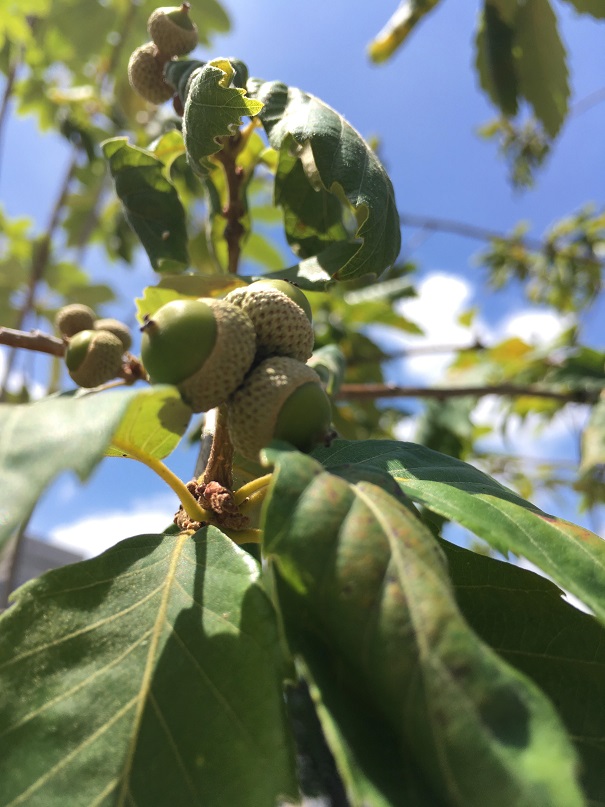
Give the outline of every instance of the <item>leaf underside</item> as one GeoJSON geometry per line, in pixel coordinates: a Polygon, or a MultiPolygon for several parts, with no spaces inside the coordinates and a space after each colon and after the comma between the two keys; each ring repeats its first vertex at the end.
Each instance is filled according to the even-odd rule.
{"type": "Polygon", "coordinates": [[[67,805],[223,806],[229,804],[252,807],[295,796],[296,788],[282,696],[282,674],[273,609],[257,581],[259,571],[253,560],[213,527],[191,535],[146,535],[128,539],[97,558],[48,573],[17,591],[15,605],[3,616],[0,637],[0,804],[63,807],[67,805]]]}
{"type": "Polygon", "coordinates": [[[317,653],[349,698],[369,705],[397,739],[401,762],[412,761],[424,784],[449,805],[484,805],[487,791],[494,807],[576,806],[584,803],[575,780],[574,752],[550,703],[530,681],[503,662],[471,631],[457,609],[443,557],[436,541],[405,502],[389,477],[374,470],[344,465],[327,472],[315,461],[302,455],[270,453],[276,464],[265,516],[265,547],[274,559],[281,582],[285,626],[293,641],[318,680],[323,672],[312,664],[317,653]],[[315,653],[304,652],[307,641],[316,648],[315,653]]]}

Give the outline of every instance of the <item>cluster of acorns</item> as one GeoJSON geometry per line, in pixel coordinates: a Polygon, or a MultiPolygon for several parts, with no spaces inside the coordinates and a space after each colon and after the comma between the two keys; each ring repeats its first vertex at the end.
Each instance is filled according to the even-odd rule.
{"type": "Polygon", "coordinates": [[[141,349],[142,361],[152,383],[169,383],[177,386],[185,402],[196,412],[206,411],[223,403],[227,404],[229,431],[235,450],[245,457],[257,461],[260,450],[273,439],[286,440],[305,453],[329,437],[331,422],[331,405],[316,372],[304,363],[311,357],[314,339],[310,306],[304,294],[295,286],[283,280],[261,280],[231,292],[224,299],[202,298],[195,300],[178,300],[166,304],[144,321],[141,349]]]}
{"type": "Polygon", "coordinates": [[[130,330],[124,323],[112,318],[97,319],[94,312],[88,306],[81,304],[71,304],[60,309],[55,319],[55,324],[58,330],[67,341],[65,359],[70,377],[81,387],[90,388],[106,383],[119,375],[122,368],[124,353],[130,349],[132,342],[130,330]]]}
{"type": "Polygon", "coordinates": [[[180,7],[158,7],[149,17],[147,26],[151,41],[136,49],[130,57],[128,68],[129,81],[133,89],[146,100],[155,104],[160,104],[170,99],[175,93],[174,88],[164,80],[164,67],[167,62],[194,49],[198,41],[198,29],[189,17],[190,3],[183,3],[180,7]]]}

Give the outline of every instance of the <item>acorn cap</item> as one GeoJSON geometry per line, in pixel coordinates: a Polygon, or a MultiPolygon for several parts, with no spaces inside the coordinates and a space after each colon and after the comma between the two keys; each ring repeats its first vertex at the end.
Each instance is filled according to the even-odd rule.
{"type": "Polygon", "coordinates": [[[248,315],[254,326],[256,333],[258,358],[262,358],[275,355],[286,356],[305,362],[312,355],[314,340],[314,331],[305,311],[287,295],[276,289],[266,287],[254,289],[251,287],[235,289],[225,297],[226,301],[237,306],[248,315]]]}
{"type": "Polygon", "coordinates": [[[271,289],[281,291],[301,307],[305,312],[310,322],[312,322],[312,310],[308,299],[304,293],[295,283],[288,280],[276,278],[264,278],[250,284],[247,288],[248,290],[265,289],[271,289]]]}
{"type": "Polygon", "coordinates": [[[196,412],[207,411],[226,401],[242,382],[254,359],[256,350],[256,340],[254,326],[246,314],[238,308],[223,300],[202,299],[213,311],[216,324],[216,340],[211,353],[198,371],[178,385],[183,400],[196,412]]]}
{"type": "Polygon", "coordinates": [[[76,303],[62,307],[57,313],[55,319],[55,324],[58,330],[63,336],[70,337],[81,331],[92,329],[95,317],[94,311],[86,305],[76,303]]]}
{"type": "Polygon", "coordinates": [[[149,35],[161,53],[171,57],[185,55],[195,48],[198,42],[198,33],[197,28],[190,18],[189,13],[189,4],[184,2],[181,6],[171,7],[161,7],[154,10],[148,20],[147,27],[149,35]]]}
{"type": "Polygon", "coordinates": [[[118,337],[122,343],[124,351],[128,351],[132,345],[132,338],[130,329],[127,325],[116,319],[112,318],[103,318],[95,321],[93,326],[94,330],[103,330],[108,331],[118,337]]]}
{"type": "Polygon", "coordinates": [[[279,356],[264,360],[249,374],[241,388],[237,390],[228,403],[228,413],[229,431],[235,450],[248,459],[258,460],[259,451],[277,437],[292,442],[302,450],[308,451],[319,441],[325,437],[329,429],[331,414],[330,402],[322,388],[318,374],[306,365],[292,358],[279,356]],[[288,419],[296,418],[298,413],[286,409],[288,402],[299,390],[303,391],[308,387],[313,388],[304,394],[307,399],[302,401],[301,429],[288,429],[285,421],[280,422],[280,415],[284,410],[288,419]]]}
{"type": "Polygon", "coordinates": [[[107,331],[100,331],[86,330],[78,333],[70,340],[65,357],[66,364],[71,378],[81,387],[92,388],[100,385],[114,378],[119,374],[122,364],[123,346],[119,338],[107,331]]]}
{"type": "Polygon", "coordinates": [[[171,99],[175,93],[175,89],[165,81],[163,72],[165,60],[158,59],[158,49],[152,41],[138,48],[132,53],[128,65],[128,76],[132,88],[147,101],[156,104],[160,104],[171,99]]]}

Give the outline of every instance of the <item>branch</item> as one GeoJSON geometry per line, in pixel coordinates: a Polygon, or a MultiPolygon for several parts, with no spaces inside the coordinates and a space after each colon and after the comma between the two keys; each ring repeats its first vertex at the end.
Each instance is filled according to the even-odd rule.
{"type": "MultiPolygon", "coordinates": [[[[400,213],[400,221],[403,226],[419,228],[426,231],[447,233],[485,242],[497,240],[517,243],[530,250],[565,255],[566,249],[565,245],[558,247],[551,244],[546,244],[539,239],[531,238],[506,234],[481,227],[454,220],[437,218],[404,213],[400,213]]],[[[594,255],[586,256],[576,255],[573,260],[592,264],[596,261],[602,265],[603,260],[594,255]]]]}
{"type": "Polygon", "coordinates": [[[236,161],[241,148],[242,133],[238,132],[234,136],[222,138],[223,146],[222,150],[214,155],[215,160],[222,164],[225,174],[228,192],[228,201],[222,212],[227,222],[223,235],[228,251],[228,271],[232,274],[237,274],[241,252],[241,240],[245,231],[241,220],[245,213],[245,208],[241,196],[241,190],[246,176],[241,166],[237,166],[236,161]]]}
{"type": "Polygon", "coordinates": [[[22,348],[61,357],[65,356],[66,344],[63,340],[36,330],[27,332],[4,327],[0,327],[0,343],[15,348],[22,348]]]}
{"type": "Polygon", "coordinates": [[[444,400],[451,398],[468,396],[477,398],[492,395],[516,397],[534,397],[550,399],[566,402],[574,402],[588,404],[597,402],[599,398],[599,392],[581,390],[567,391],[559,391],[531,385],[524,386],[507,383],[483,386],[455,387],[446,388],[399,386],[392,384],[356,384],[350,383],[342,385],[336,397],[337,399],[400,398],[430,398],[444,400]]]}

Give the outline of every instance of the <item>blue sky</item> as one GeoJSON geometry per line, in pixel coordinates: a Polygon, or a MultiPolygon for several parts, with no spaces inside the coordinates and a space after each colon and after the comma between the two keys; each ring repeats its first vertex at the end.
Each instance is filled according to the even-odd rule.
{"type": "MultiPolygon", "coordinates": [[[[496,115],[477,85],[472,44],[479,3],[444,2],[414,33],[404,48],[387,65],[373,66],[364,52],[370,38],[381,29],[397,3],[381,2],[352,4],[349,0],[309,0],[294,5],[265,0],[226,2],[234,26],[230,34],[217,38],[211,51],[198,51],[201,58],[234,56],[247,62],[251,75],[284,81],[318,96],[342,113],[363,135],[380,137],[381,153],[394,184],[398,205],[403,212],[460,220],[505,232],[521,220],[529,220],[537,237],[546,226],[590,201],[602,204],[605,172],[605,102],[569,119],[534,190],[517,193],[508,184],[505,164],[496,157],[496,144],[478,139],[475,128],[496,115]]],[[[92,483],[82,490],[68,477],[61,479],[44,499],[34,517],[31,528],[37,534],[64,533],[72,524],[72,534],[106,531],[107,539],[161,527],[172,508],[172,496],[148,470],[129,461],[109,460],[98,469],[92,483]],[[93,510],[95,527],[78,522],[93,510]],[[136,513],[131,524],[125,515],[128,509],[136,513]]],[[[488,291],[483,273],[472,262],[481,244],[452,236],[434,235],[411,253],[425,282],[422,313],[430,342],[455,337],[463,343],[466,337],[455,330],[456,300],[480,305],[485,326],[493,336],[505,333],[519,315],[536,316],[514,288],[498,296],[488,291]],[[440,331],[431,322],[431,310],[439,312],[440,331]],[[430,300],[440,287],[446,299],[430,300]]],[[[5,135],[2,151],[1,200],[10,215],[29,215],[43,226],[57,176],[69,157],[63,141],[53,136],[39,136],[31,119],[12,120],[5,135]]],[[[575,14],[567,3],[554,0],[568,54],[574,103],[605,85],[605,24],[575,14]]],[[[539,438],[538,447],[571,455],[576,452],[577,424],[556,426],[552,436],[539,438]]],[[[144,258],[133,271],[124,272],[120,280],[126,296],[135,295],[156,279],[144,258]]],[[[586,315],[587,336],[593,344],[602,347],[603,304],[586,315]]],[[[180,447],[169,464],[187,479],[194,459],[193,451],[180,447]]],[[[546,312],[523,327],[546,332],[557,327],[556,318],[546,312]]],[[[121,277],[96,259],[88,266],[95,277],[121,277]]],[[[409,364],[395,368],[398,380],[418,379],[418,373],[409,364]]],[[[576,517],[571,502],[550,503],[556,514],[576,517]]],[[[529,437],[518,431],[511,445],[528,445],[529,437]]],[[[414,243],[412,231],[404,230],[404,252],[414,243]]]]}

